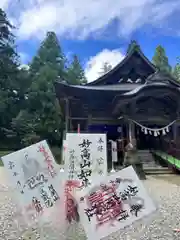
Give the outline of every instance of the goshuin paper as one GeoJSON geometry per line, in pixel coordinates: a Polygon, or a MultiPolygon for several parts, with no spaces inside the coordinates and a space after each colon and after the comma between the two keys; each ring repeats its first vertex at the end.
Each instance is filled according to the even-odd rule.
{"type": "MultiPolygon", "coordinates": [[[[61,185],[59,169],[57,165],[46,141],[42,141],[38,143],[18,151],[2,157],[3,163],[9,174],[11,182],[17,190],[19,198],[19,202],[21,205],[24,213],[28,222],[34,219],[40,219],[42,216],[44,220],[48,220],[50,212],[54,211],[55,206],[61,202],[63,197],[62,185],[61,185]]],[[[60,211],[60,209],[57,210],[60,211]]]]}
{"type": "Polygon", "coordinates": [[[156,210],[154,203],[148,195],[143,185],[137,176],[133,168],[132,167],[128,167],[112,175],[105,178],[101,182],[97,182],[94,187],[90,188],[86,194],[78,193],[79,212],[80,216],[81,222],[89,239],[100,239],[107,236],[112,233],[117,231],[126,226],[131,224],[136,221],[150,214],[156,210]]]}
{"type": "Polygon", "coordinates": [[[65,176],[67,180],[77,180],[81,182],[83,188],[89,187],[92,183],[97,181],[107,174],[107,142],[105,134],[91,134],[67,133],[66,138],[66,142],[68,147],[66,152],[65,165],[65,176]]]}

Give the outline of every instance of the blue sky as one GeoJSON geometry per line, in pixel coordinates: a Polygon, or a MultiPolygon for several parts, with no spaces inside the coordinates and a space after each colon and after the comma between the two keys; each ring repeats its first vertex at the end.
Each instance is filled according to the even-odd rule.
{"type": "Polygon", "coordinates": [[[101,69],[102,63],[108,61],[114,66],[123,59],[127,47],[131,39],[137,40],[145,54],[151,60],[156,47],[159,43],[164,47],[169,58],[169,62],[174,65],[176,61],[176,57],[180,55],[180,29],[179,25],[180,19],[180,0],[112,0],[25,0],[0,0],[0,5],[7,13],[12,22],[18,27],[16,31],[18,51],[21,57],[22,63],[27,64],[36,52],[47,31],[56,31],[63,50],[68,57],[75,53],[79,56],[84,68],[89,81],[91,81],[97,78],[101,69]]]}

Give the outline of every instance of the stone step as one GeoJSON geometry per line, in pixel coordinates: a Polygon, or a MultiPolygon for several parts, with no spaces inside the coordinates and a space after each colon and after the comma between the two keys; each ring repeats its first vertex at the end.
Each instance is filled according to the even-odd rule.
{"type": "Polygon", "coordinates": [[[154,166],[155,167],[151,166],[153,167],[147,166],[143,166],[143,168],[146,174],[173,174],[173,171],[167,167],[162,167],[158,165],[154,166]]]}
{"type": "Polygon", "coordinates": [[[142,162],[140,163],[148,164],[155,163],[155,161],[153,160],[145,161],[141,159],[138,159],[142,162]]]}
{"type": "Polygon", "coordinates": [[[152,155],[151,153],[147,153],[145,154],[138,154],[138,156],[143,157],[153,156],[152,155]]]}
{"type": "Polygon", "coordinates": [[[159,174],[157,175],[164,174],[175,174],[170,170],[160,170],[154,169],[150,170],[144,169],[145,174],[148,175],[154,175],[159,174]]]}
{"type": "Polygon", "coordinates": [[[154,160],[152,161],[153,160],[149,161],[144,161],[140,159],[140,162],[146,164],[152,164],[150,163],[155,164],[155,161],[154,160]]]}
{"type": "Polygon", "coordinates": [[[156,168],[159,167],[155,164],[143,164],[143,168],[156,168]]]}
{"type": "Polygon", "coordinates": [[[138,156],[140,160],[142,163],[146,163],[155,162],[154,158],[151,153],[147,153],[146,155],[142,155],[138,153],[138,156]]]}
{"type": "Polygon", "coordinates": [[[149,154],[150,150],[138,150],[139,153],[147,153],[148,152],[149,154]]]}

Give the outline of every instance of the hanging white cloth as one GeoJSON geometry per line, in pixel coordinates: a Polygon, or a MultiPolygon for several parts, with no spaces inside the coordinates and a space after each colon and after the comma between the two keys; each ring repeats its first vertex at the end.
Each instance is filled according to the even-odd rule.
{"type": "Polygon", "coordinates": [[[117,162],[118,161],[117,150],[117,142],[112,140],[111,140],[111,146],[112,156],[112,160],[113,162],[117,162]]]}

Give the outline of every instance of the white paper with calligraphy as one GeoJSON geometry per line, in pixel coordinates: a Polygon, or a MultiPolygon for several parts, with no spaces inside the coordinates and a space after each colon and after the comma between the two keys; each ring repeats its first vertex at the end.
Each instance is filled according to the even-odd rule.
{"type": "Polygon", "coordinates": [[[66,153],[65,166],[65,174],[67,180],[77,180],[81,181],[83,189],[89,187],[92,183],[97,181],[107,174],[107,149],[106,134],[91,134],[67,133],[66,137],[68,148],[66,153]]]}
{"type": "Polygon", "coordinates": [[[11,180],[18,192],[20,197],[20,204],[21,204],[27,221],[30,222],[34,219],[39,219],[48,220],[49,216],[54,210],[57,205],[61,205],[60,202],[63,201],[62,196],[63,195],[61,182],[59,168],[55,161],[53,156],[46,141],[42,141],[38,143],[18,151],[2,157],[2,160],[6,169],[7,169],[11,180]]]}
{"type": "Polygon", "coordinates": [[[112,156],[112,160],[113,162],[117,162],[118,161],[117,152],[117,142],[115,141],[111,141],[111,146],[112,156]]]}
{"type": "Polygon", "coordinates": [[[107,236],[112,233],[126,226],[131,224],[136,221],[150,214],[156,210],[154,203],[148,195],[142,183],[137,176],[133,168],[131,166],[105,178],[101,183],[97,184],[93,187],[84,195],[79,191],[77,199],[79,203],[79,209],[80,219],[82,224],[89,239],[100,239],[107,236]]]}

